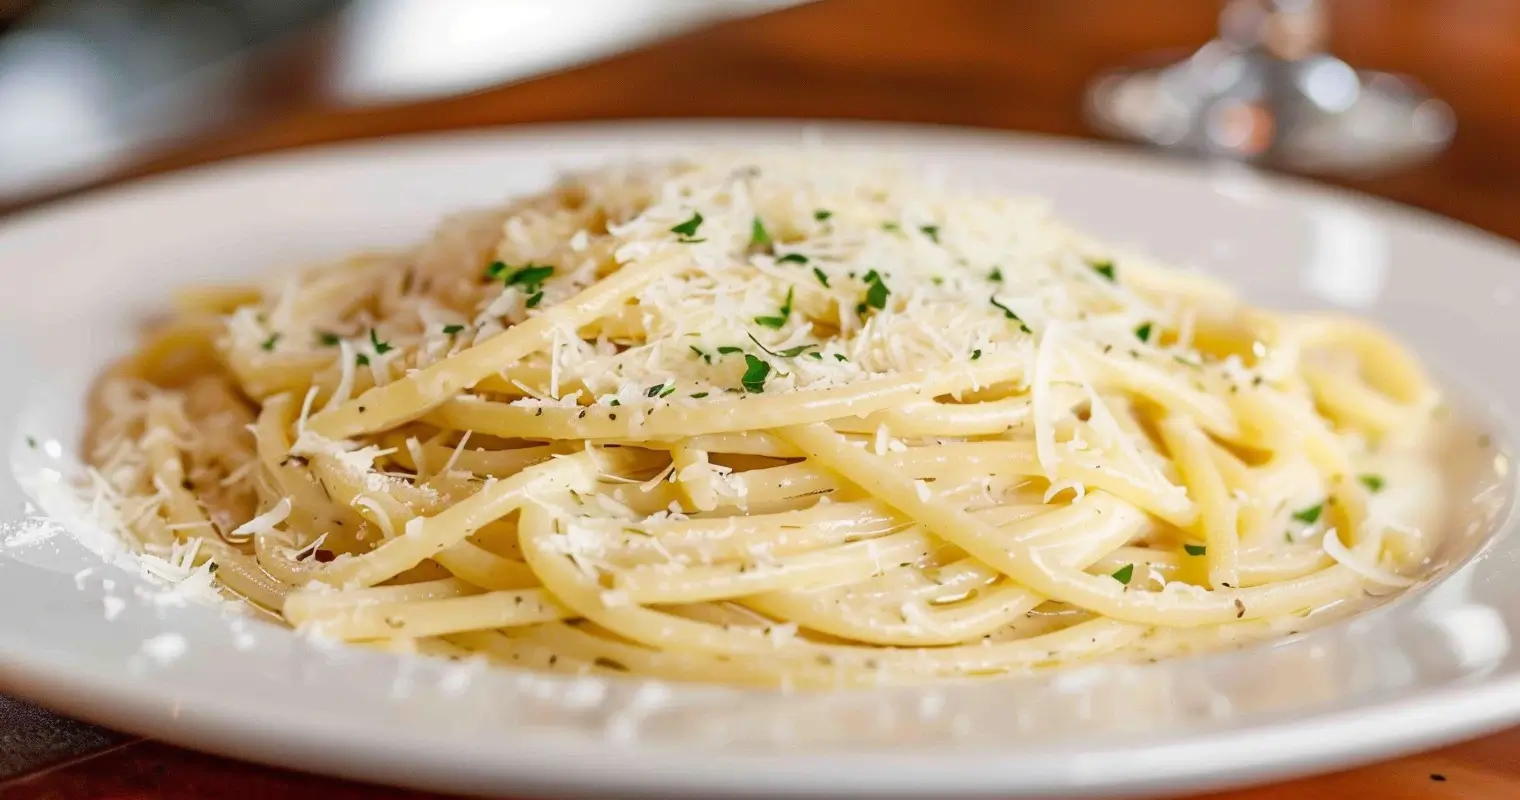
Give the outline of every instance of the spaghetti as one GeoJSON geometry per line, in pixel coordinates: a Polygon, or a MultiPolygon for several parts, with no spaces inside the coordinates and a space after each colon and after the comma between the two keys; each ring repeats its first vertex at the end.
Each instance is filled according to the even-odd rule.
{"type": "Polygon", "coordinates": [[[550,670],[793,687],[872,685],[1000,675],[1107,658],[1149,658],[1287,633],[1382,584],[1405,585],[1432,553],[1431,534],[1378,513],[1376,494],[1401,492],[1378,465],[1423,455],[1438,396],[1413,358],[1371,324],[1337,317],[1270,313],[1247,306],[1215,282],[1083,239],[1034,203],[927,185],[872,157],[762,151],[572,174],[547,193],[449,219],[425,245],[402,253],[368,253],[279,276],[268,284],[182,291],[175,315],[97,383],[86,455],[126,537],[141,550],[211,573],[218,588],[300,629],[366,645],[550,670]]]}

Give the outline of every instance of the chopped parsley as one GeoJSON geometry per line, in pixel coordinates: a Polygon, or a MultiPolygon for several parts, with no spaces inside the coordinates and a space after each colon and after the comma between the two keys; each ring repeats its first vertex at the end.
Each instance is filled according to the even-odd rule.
{"type": "Polygon", "coordinates": [[[778,329],[785,325],[792,311],[794,296],[794,289],[789,288],[785,301],[780,310],[779,316],[772,316],[756,317],[754,320],[756,323],[769,328],[778,329]]]}
{"type": "Polygon", "coordinates": [[[485,277],[492,279],[498,279],[502,277],[508,268],[504,262],[498,260],[489,264],[485,272],[485,277]]]}
{"type": "Polygon", "coordinates": [[[1018,322],[1022,331],[1026,333],[1031,332],[1026,323],[1012,310],[998,301],[995,296],[989,298],[989,302],[995,307],[1002,311],[1007,319],[1018,322]]]}
{"type": "Polygon", "coordinates": [[[24,438],[29,448],[36,449],[38,445],[37,439],[33,436],[28,435],[24,438]]]}
{"type": "Polygon", "coordinates": [[[890,232],[897,232],[901,230],[900,225],[896,222],[892,221],[882,222],[882,230],[890,232]]]}
{"type": "Polygon", "coordinates": [[[819,268],[815,266],[812,271],[815,277],[821,285],[828,289],[830,287],[828,276],[819,268]]]}
{"type": "Polygon", "coordinates": [[[744,389],[749,392],[760,393],[764,391],[765,383],[771,372],[771,364],[751,354],[745,354],[747,368],[741,379],[741,383],[744,389]]]}
{"type": "Polygon", "coordinates": [[[977,349],[972,352],[971,356],[971,360],[979,360],[982,355],[982,350],[977,349]]]}
{"type": "Polygon", "coordinates": [[[1380,492],[1385,487],[1385,480],[1382,476],[1375,474],[1365,474],[1358,477],[1360,481],[1370,491],[1374,493],[1380,492]]]}
{"type": "Polygon", "coordinates": [[[646,390],[646,396],[652,398],[659,396],[665,388],[665,384],[657,384],[646,390]]]}
{"type": "Polygon", "coordinates": [[[376,354],[383,354],[393,349],[392,345],[387,342],[379,340],[375,329],[371,328],[369,332],[369,338],[376,354]]]}
{"type": "Polygon", "coordinates": [[[832,216],[833,212],[826,209],[819,209],[814,211],[814,219],[821,222],[829,220],[832,216]]]}
{"type": "Polygon", "coordinates": [[[884,309],[890,292],[879,273],[873,269],[866,274],[863,279],[867,284],[867,289],[864,301],[857,306],[857,313],[865,314],[867,308],[884,309]]]}
{"type": "Polygon", "coordinates": [[[703,391],[691,394],[690,397],[694,399],[701,399],[707,397],[710,393],[703,391]]]}
{"type": "Polygon", "coordinates": [[[370,358],[365,354],[361,353],[356,355],[355,363],[359,366],[368,366],[370,363],[370,358]]]}
{"type": "Polygon", "coordinates": [[[940,244],[939,233],[939,226],[935,225],[920,226],[919,230],[927,237],[936,244],[940,244]]]}
{"type": "Polygon", "coordinates": [[[691,351],[708,364],[712,364],[712,355],[695,346],[690,346],[691,351]]]}
{"type": "Polygon", "coordinates": [[[742,348],[734,346],[721,346],[717,348],[717,352],[722,355],[732,354],[742,352],[742,348]]]}
{"type": "Polygon", "coordinates": [[[809,352],[808,356],[816,360],[822,360],[823,354],[817,351],[809,352]]]}
{"type": "Polygon", "coordinates": [[[812,348],[818,347],[818,345],[810,343],[800,345],[780,351],[772,351],[752,335],[748,335],[752,342],[763,351],[768,354],[775,357],[795,357],[812,348]]]}
{"type": "Polygon", "coordinates": [[[1111,282],[1116,282],[1116,273],[1114,263],[1110,260],[1102,260],[1104,261],[1089,262],[1092,269],[1099,274],[1111,282]]]}
{"type": "Polygon", "coordinates": [[[676,391],[676,387],[674,383],[672,383],[660,392],[656,397],[662,398],[667,397],[676,391]]]}
{"type": "Polygon", "coordinates": [[[553,275],[555,268],[549,265],[536,265],[530,263],[512,272],[505,280],[505,286],[521,286],[526,293],[537,293],[543,282],[553,275]]]}
{"type": "Polygon", "coordinates": [[[1187,554],[1191,556],[1203,556],[1206,552],[1206,546],[1202,545],[1185,544],[1184,549],[1187,554]]]}
{"type": "Polygon", "coordinates": [[[999,283],[1003,282],[1004,277],[999,267],[994,267],[988,276],[988,281],[999,283]]]}
{"type": "Polygon", "coordinates": [[[847,362],[848,358],[845,355],[836,353],[834,356],[835,360],[841,362],[847,362]]]}
{"type": "Polygon", "coordinates": [[[276,332],[271,334],[268,338],[261,343],[261,349],[265,351],[273,351],[278,341],[281,337],[280,333],[276,332]]]}
{"type": "Polygon", "coordinates": [[[1133,576],[1134,568],[1134,564],[1127,564],[1112,574],[1112,577],[1119,582],[1127,586],[1130,582],[1133,576]]]}
{"type": "Polygon", "coordinates": [[[318,331],[317,338],[320,345],[329,347],[336,346],[340,343],[341,337],[335,333],[328,331],[318,331]]]}
{"type": "Polygon", "coordinates": [[[767,248],[773,244],[773,240],[760,218],[757,215],[752,222],[752,227],[750,244],[752,247],[767,248]]]}
{"type": "Polygon", "coordinates": [[[465,326],[458,324],[451,324],[443,327],[442,332],[447,335],[451,336],[459,333],[465,330],[465,326]]]}
{"type": "Polygon", "coordinates": [[[703,221],[702,215],[698,212],[694,212],[692,217],[686,221],[672,227],[669,231],[677,235],[679,243],[698,243],[706,240],[694,238],[703,221]]]}
{"type": "Polygon", "coordinates": [[[526,308],[535,308],[542,302],[545,292],[539,291],[531,295],[527,300],[525,304],[526,308]]]}
{"type": "Polygon", "coordinates": [[[615,407],[622,405],[619,398],[613,398],[608,405],[615,407]]]}
{"type": "Polygon", "coordinates": [[[1192,368],[1202,368],[1202,363],[1182,355],[1174,355],[1173,357],[1176,362],[1192,368]]]}
{"type": "Polygon", "coordinates": [[[1292,514],[1293,519],[1297,520],[1305,524],[1312,524],[1318,521],[1323,511],[1323,502],[1298,511],[1292,514]]]}
{"type": "Polygon", "coordinates": [[[801,253],[793,252],[780,256],[777,260],[778,263],[786,263],[807,264],[810,258],[801,253]]]}
{"type": "Polygon", "coordinates": [[[1134,332],[1136,336],[1142,343],[1148,343],[1153,329],[1152,323],[1147,322],[1135,328],[1134,332]]]}

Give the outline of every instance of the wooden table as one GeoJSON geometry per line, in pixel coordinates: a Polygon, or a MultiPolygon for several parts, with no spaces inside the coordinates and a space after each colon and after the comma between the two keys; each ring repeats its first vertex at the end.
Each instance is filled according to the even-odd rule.
{"type": "MultiPolygon", "coordinates": [[[[763,17],[734,22],[583,68],[477,94],[398,108],[338,111],[324,101],[320,83],[321,36],[313,38],[263,90],[278,112],[211,138],[179,147],[123,173],[127,177],[235,156],[321,142],[419,131],[537,121],[666,117],[811,117],[932,122],[1091,137],[1080,113],[1080,93],[1093,74],[1159,48],[1192,49],[1212,35],[1217,5],[1213,0],[828,0],[763,17]]],[[[1520,81],[1520,5],[1509,0],[1333,0],[1335,48],[1355,64],[1416,74],[1455,107],[1460,125],[1456,144],[1435,163],[1387,178],[1345,184],[1450,216],[1514,239],[1520,235],[1520,81]]],[[[37,723],[38,712],[0,705],[0,746],[30,723],[59,742],[28,740],[52,766],[0,785],[7,800],[125,798],[162,800],[219,797],[417,798],[421,795],[260,768],[58,721],[37,723]]],[[[1520,798],[1520,733],[1519,729],[1442,750],[1328,776],[1216,796],[1216,800],[1263,800],[1267,798],[1507,798],[1520,798]]]]}

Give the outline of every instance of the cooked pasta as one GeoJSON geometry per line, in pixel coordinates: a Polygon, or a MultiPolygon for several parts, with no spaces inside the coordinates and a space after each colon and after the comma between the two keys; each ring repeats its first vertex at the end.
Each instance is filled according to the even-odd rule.
{"type": "Polygon", "coordinates": [[[405,252],[368,253],[281,274],[260,285],[191,289],[175,297],[175,314],[97,382],[85,455],[125,537],[141,552],[212,574],[217,588],[303,631],[390,650],[483,658],[523,668],[786,687],[843,687],[996,676],[1104,659],[1145,659],[1289,633],[1375,589],[1409,585],[1429,561],[1437,530],[1380,511],[1384,492],[1425,514],[1443,502],[1438,489],[1401,483],[1385,465],[1424,465],[1439,396],[1411,356],[1374,325],[1341,317],[1259,311],[1214,281],[1093,242],[1054,220],[1042,204],[938,186],[874,155],[768,151],[614,167],[567,176],[546,193],[448,219],[428,242],[405,252]]]}

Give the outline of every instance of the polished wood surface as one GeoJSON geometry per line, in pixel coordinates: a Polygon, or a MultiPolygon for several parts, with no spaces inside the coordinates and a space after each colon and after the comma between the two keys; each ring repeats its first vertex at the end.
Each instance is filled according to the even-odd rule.
{"type": "MultiPolygon", "coordinates": [[[[1209,0],[825,0],[762,17],[732,22],[599,63],[521,84],[403,107],[352,109],[332,108],[314,65],[322,63],[322,36],[314,36],[267,86],[268,115],[199,142],[184,144],[123,172],[121,179],[247,154],[332,141],[434,130],[541,121],[673,117],[770,117],[876,119],[978,126],[1091,138],[1081,116],[1081,91],[1096,73],[1162,47],[1187,51],[1212,34],[1218,3],[1209,0]]],[[[1344,185],[1425,208],[1520,240],[1520,77],[1520,4],[1505,0],[1332,0],[1335,49],[1358,65],[1413,73],[1453,105],[1460,125],[1454,147],[1431,164],[1374,180],[1344,181],[1344,185]]],[[[423,798],[416,794],[267,769],[148,742],[128,740],[0,785],[0,796],[16,800],[118,798],[165,800],[217,797],[423,798]]],[[[1212,796],[1217,800],[1458,798],[1472,800],[1520,798],[1520,729],[1436,751],[1326,776],[1212,796]]]]}

